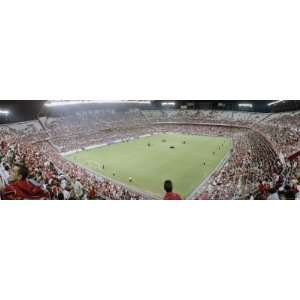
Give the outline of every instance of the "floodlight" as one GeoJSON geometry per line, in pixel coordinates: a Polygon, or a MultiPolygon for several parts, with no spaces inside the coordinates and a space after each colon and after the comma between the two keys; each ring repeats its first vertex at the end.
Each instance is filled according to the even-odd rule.
{"type": "Polygon", "coordinates": [[[163,101],[162,106],[175,106],[175,102],[164,102],[163,101]]]}
{"type": "Polygon", "coordinates": [[[7,115],[10,113],[8,110],[0,110],[0,114],[7,115]]]}
{"type": "Polygon", "coordinates": [[[252,104],[246,103],[241,103],[240,102],[239,107],[247,107],[251,108],[254,106],[252,104]]]}
{"type": "Polygon", "coordinates": [[[65,100],[67,101],[48,101],[46,104],[45,102],[45,106],[50,107],[64,106],[71,105],[92,104],[99,103],[97,104],[110,103],[112,104],[117,103],[130,103],[147,104],[151,104],[151,102],[149,101],[139,101],[121,100],[81,100],[71,101],[65,100]]]}

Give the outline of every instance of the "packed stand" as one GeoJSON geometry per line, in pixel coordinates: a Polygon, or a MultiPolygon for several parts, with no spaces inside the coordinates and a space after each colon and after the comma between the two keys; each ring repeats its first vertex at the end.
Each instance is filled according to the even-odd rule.
{"type": "Polygon", "coordinates": [[[105,179],[92,174],[88,171],[70,162],[65,161],[48,142],[36,143],[18,143],[19,137],[17,138],[11,135],[5,136],[7,141],[1,141],[0,158],[0,186],[1,194],[0,198],[5,199],[57,199],[64,200],[75,199],[79,200],[92,199],[142,199],[144,195],[131,191],[124,187],[115,184],[105,179]],[[21,169],[22,177],[19,178],[14,174],[21,169]],[[16,178],[13,182],[9,182],[16,178]],[[14,191],[10,190],[14,188],[14,191]]]}

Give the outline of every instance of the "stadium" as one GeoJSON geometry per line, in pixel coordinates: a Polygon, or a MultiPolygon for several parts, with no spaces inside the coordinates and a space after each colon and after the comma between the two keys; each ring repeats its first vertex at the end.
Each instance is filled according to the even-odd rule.
{"type": "Polygon", "coordinates": [[[39,200],[125,200],[172,199],[173,194],[182,199],[199,200],[300,200],[300,101],[129,101],[52,101],[0,101],[0,198],[10,200],[34,199],[39,200]],[[171,186],[166,187],[166,181],[171,182],[171,186]]]}

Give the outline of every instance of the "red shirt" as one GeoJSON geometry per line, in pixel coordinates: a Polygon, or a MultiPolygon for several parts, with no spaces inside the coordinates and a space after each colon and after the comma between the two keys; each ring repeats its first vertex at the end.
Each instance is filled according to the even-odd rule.
{"type": "Polygon", "coordinates": [[[2,141],[1,144],[1,148],[3,151],[6,147],[6,145],[5,141],[2,141]]]}
{"type": "Polygon", "coordinates": [[[33,185],[33,184],[26,180],[21,180],[7,185],[6,184],[4,191],[4,199],[7,200],[22,200],[26,199],[37,200],[44,200],[49,199],[49,195],[40,188],[33,185]]]}
{"type": "Polygon", "coordinates": [[[208,193],[203,193],[200,198],[200,200],[209,200],[209,196],[208,193]]]}
{"type": "Polygon", "coordinates": [[[260,192],[260,193],[264,193],[266,189],[264,185],[263,184],[259,184],[258,188],[260,192]]]}
{"type": "Polygon", "coordinates": [[[171,192],[167,193],[166,193],[164,197],[164,200],[182,200],[181,196],[179,194],[171,192]]]}
{"type": "Polygon", "coordinates": [[[96,198],[96,191],[94,187],[93,187],[90,189],[89,198],[94,199],[96,198]]]}

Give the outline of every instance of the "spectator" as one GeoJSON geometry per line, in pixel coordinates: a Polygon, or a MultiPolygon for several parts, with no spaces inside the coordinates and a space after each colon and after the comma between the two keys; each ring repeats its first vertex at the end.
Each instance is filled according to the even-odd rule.
{"type": "Polygon", "coordinates": [[[178,194],[173,192],[173,188],[172,181],[168,180],[166,180],[164,184],[164,188],[166,193],[164,197],[164,200],[182,200],[181,196],[178,194]]]}
{"type": "Polygon", "coordinates": [[[39,187],[35,186],[30,182],[27,179],[28,174],[28,170],[25,166],[21,165],[15,164],[11,170],[9,180],[9,184],[5,186],[2,192],[3,196],[3,199],[10,200],[14,200],[12,199],[18,200],[33,199],[31,200],[48,199],[49,195],[39,187]]]}

